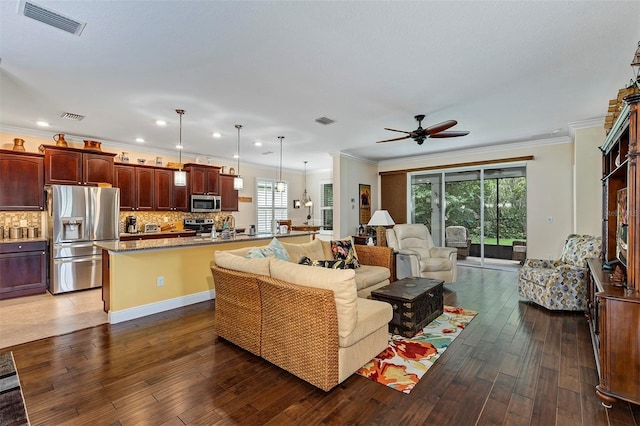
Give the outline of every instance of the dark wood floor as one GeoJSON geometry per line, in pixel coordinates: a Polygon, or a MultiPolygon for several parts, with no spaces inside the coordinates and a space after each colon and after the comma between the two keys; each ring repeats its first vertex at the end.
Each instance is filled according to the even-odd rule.
{"type": "Polygon", "coordinates": [[[211,424],[374,424],[485,425],[489,424],[584,425],[639,425],[640,406],[620,402],[607,411],[594,393],[597,377],[586,320],[580,314],[552,313],[518,298],[515,272],[459,268],[459,283],[447,287],[445,303],[479,311],[478,316],[426,374],[411,394],[407,395],[354,375],[328,393],[319,390],[276,367],[216,337],[213,327],[213,303],[208,302],[112,326],[106,325],[12,347],[32,424],[156,425],[211,424]]]}

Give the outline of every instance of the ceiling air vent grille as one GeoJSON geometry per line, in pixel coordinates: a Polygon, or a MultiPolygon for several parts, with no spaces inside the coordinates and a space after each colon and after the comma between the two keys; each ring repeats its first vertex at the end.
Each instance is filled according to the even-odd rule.
{"type": "Polygon", "coordinates": [[[38,5],[32,2],[23,0],[19,4],[19,13],[25,16],[62,30],[78,36],[82,33],[86,23],[75,20],[38,5]]]}
{"type": "Polygon", "coordinates": [[[76,121],[80,121],[84,119],[86,117],[85,116],[78,114],[71,113],[67,112],[65,112],[61,114],[61,116],[62,118],[76,121]]]}
{"type": "Polygon", "coordinates": [[[314,120],[319,123],[324,125],[328,125],[333,123],[336,121],[326,117],[321,117],[314,120]]]}

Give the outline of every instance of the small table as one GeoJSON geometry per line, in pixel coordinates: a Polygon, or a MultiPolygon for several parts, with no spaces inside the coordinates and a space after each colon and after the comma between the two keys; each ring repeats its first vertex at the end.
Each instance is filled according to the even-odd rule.
{"type": "Polygon", "coordinates": [[[443,313],[443,280],[415,277],[408,277],[371,292],[371,297],[376,300],[384,301],[390,303],[393,309],[393,317],[389,324],[390,333],[407,337],[412,337],[429,323],[443,313]]]}

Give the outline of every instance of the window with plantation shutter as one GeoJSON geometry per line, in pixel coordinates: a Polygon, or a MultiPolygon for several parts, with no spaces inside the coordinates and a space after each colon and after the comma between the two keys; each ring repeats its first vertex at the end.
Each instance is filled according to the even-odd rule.
{"type": "Polygon", "coordinates": [[[277,220],[284,220],[288,219],[288,213],[287,209],[288,203],[288,186],[285,182],[285,188],[283,192],[279,192],[275,191],[276,181],[271,179],[264,179],[258,178],[256,185],[257,215],[256,213],[257,220],[256,227],[258,233],[271,233],[275,231],[275,224],[277,220]]]}
{"type": "Polygon", "coordinates": [[[333,230],[333,187],[332,183],[322,183],[321,186],[321,203],[320,208],[322,223],[322,230],[333,230]]]}

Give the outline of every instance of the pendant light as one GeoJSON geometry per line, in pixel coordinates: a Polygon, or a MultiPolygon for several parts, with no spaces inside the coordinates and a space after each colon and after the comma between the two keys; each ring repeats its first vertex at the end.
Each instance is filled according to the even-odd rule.
{"type": "Polygon", "coordinates": [[[235,126],[237,129],[238,136],[237,139],[237,169],[236,173],[238,174],[234,177],[233,186],[234,190],[243,190],[243,179],[240,174],[240,129],[244,126],[237,124],[235,126]]]}
{"type": "Polygon", "coordinates": [[[307,162],[309,161],[304,161],[305,166],[304,169],[304,189],[303,198],[302,202],[305,207],[312,207],[313,205],[312,201],[311,201],[310,197],[308,197],[306,186],[306,174],[307,162]]]}
{"type": "Polygon", "coordinates": [[[179,143],[178,147],[179,151],[179,169],[174,172],[174,185],[178,187],[185,187],[187,184],[186,171],[182,170],[181,151],[182,153],[182,117],[185,112],[183,109],[176,109],[176,113],[178,113],[180,117],[179,126],[179,143]]]}
{"type": "Polygon", "coordinates": [[[284,137],[285,136],[279,136],[278,138],[280,141],[280,159],[279,176],[279,180],[276,184],[275,190],[278,192],[284,192],[285,188],[285,183],[282,179],[282,151],[282,144],[284,137]]]}

